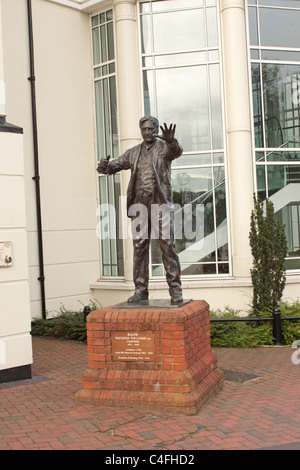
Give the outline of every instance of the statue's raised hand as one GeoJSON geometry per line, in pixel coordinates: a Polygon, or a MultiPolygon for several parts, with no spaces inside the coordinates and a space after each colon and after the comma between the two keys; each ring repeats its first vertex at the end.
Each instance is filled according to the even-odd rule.
{"type": "Polygon", "coordinates": [[[176,123],[175,125],[171,124],[169,128],[167,127],[166,123],[164,123],[164,127],[162,126],[160,126],[161,132],[162,130],[162,135],[158,135],[155,137],[157,137],[167,142],[167,143],[171,143],[174,141],[174,137],[176,128],[176,123]]]}

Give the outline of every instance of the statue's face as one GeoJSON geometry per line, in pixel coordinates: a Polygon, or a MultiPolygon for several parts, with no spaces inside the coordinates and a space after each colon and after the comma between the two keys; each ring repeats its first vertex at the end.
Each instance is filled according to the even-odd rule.
{"type": "Polygon", "coordinates": [[[158,130],[156,126],[150,121],[146,121],[142,124],[141,128],[141,132],[143,139],[145,143],[149,144],[153,143],[156,139],[157,132],[158,130]]]}

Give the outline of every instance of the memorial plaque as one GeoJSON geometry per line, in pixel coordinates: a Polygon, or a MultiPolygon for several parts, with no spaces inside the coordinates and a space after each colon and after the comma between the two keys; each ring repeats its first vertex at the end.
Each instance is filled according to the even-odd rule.
{"type": "Polygon", "coordinates": [[[141,362],[154,361],[155,357],[154,333],[149,331],[141,332],[132,332],[123,331],[119,332],[112,332],[112,346],[113,360],[122,361],[143,361],[141,362]]]}

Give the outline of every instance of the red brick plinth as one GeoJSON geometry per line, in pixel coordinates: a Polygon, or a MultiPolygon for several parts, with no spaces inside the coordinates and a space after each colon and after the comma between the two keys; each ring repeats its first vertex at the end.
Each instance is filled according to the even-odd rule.
{"type": "Polygon", "coordinates": [[[142,307],[138,309],[119,309],[111,306],[90,313],[87,318],[88,369],[82,375],[82,389],[76,393],[76,401],[102,405],[118,406],[122,405],[138,407],[149,407],[165,411],[193,415],[197,413],[204,403],[222,388],[224,379],[223,372],[218,366],[216,355],[211,351],[209,309],[206,301],[193,301],[179,308],[156,308],[142,307]],[[122,343],[116,344],[116,338],[123,338],[130,333],[133,338],[138,336],[142,340],[151,336],[149,355],[138,348],[136,353],[142,355],[141,360],[135,355],[134,347],[127,350],[134,356],[119,356],[115,349],[122,349],[122,343]]]}

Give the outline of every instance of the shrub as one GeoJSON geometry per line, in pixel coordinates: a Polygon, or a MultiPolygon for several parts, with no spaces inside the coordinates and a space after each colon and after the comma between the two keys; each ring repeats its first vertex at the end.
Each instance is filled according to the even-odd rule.
{"type": "MultiPolygon", "coordinates": [[[[214,322],[210,322],[211,334],[211,343],[213,347],[228,347],[245,348],[272,345],[274,344],[273,331],[273,321],[267,321],[263,322],[258,320],[257,322],[250,321],[214,322]]],[[[300,320],[282,320],[282,331],[284,344],[291,345],[295,340],[300,339],[300,320]]],[[[283,317],[300,317],[300,301],[297,301],[289,305],[287,302],[281,302],[279,306],[283,317]]],[[[227,307],[222,311],[218,310],[209,312],[211,319],[218,318],[223,319],[230,319],[239,318],[239,311],[235,311],[227,307]]],[[[261,313],[259,316],[262,317],[261,313]]]]}
{"type": "Polygon", "coordinates": [[[274,207],[272,202],[267,199],[265,201],[265,214],[263,204],[254,195],[254,209],[251,215],[250,231],[249,236],[251,249],[253,257],[253,269],[251,269],[251,274],[253,289],[253,299],[252,301],[253,315],[258,317],[260,316],[271,315],[274,308],[278,306],[281,299],[285,285],[285,272],[284,267],[285,257],[287,253],[287,243],[284,228],[278,221],[274,219],[274,207]]]}
{"type": "MultiPolygon", "coordinates": [[[[34,319],[31,325],[31,334],[38,336],[49,336],[71,340],[86,341],[86,325],[84,320],[83,311],[71,311],[61,307],[59,314],[55,317],[50,319],[34,319]]],[[[93,303],[90,306],[93,311],[100,307],[93,303]]]]}
{"type": "MultiPolygon", "coordinates": [[[[282,321],[282,326],[283,340],[285,344],[291,345],[295,340],[300,339],[300,320],[291,321],[291,320],[282,321]]],[[[295,303],[290,304],[286,302],[282,302],[280,306],[281,312],[283,317],[289,317],[300,316],[300,302],[298,299],[295,303]]]]}
{"type": "MultiPolygon", "coordinates": [[[[274,343],[272,331],[272,322],[264,322],[259,324],[255,322],[237,321],[233,321],[229,322],[210,322],[211,332],[211,345],[214,347],[223,347],[242,348],[257,347],[263,345],[271,345],[274,343]]],[[[219,310],[210,313],[211,318],[231,319],[240,318],[237,311],[235,312],[227,308],[222,312],[219,310]]]]}

